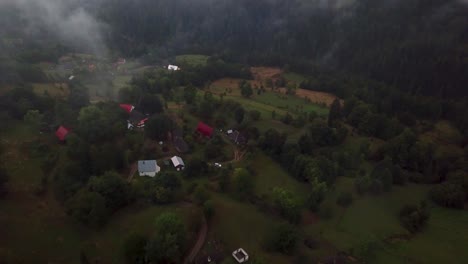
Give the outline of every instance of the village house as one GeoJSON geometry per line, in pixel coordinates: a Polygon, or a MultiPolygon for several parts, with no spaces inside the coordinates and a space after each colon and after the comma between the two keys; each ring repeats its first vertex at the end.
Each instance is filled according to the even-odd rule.
{"type": "Polygon", "coordinates": [[[149,118],[140,112],[135,110],[135,106],[128,104],[119,104],[120,108],[121,108],[128,113],[129,113],[129,118],[127,121],[127,125],[128,129],[139,128],[144,128],[146,123],[147,122],[149,118]]]}
{"type": "Polygon", "coordinates": [[[173,164],[173,165],[176,169],[178,171],[184,170],[185,166],[184,161],[182,160],[183,159],[177,156],[175,156],[171,158],[171,160],[173,164]]]}
{"type": "Polygon", "coordinates": [[[247,143],[247,137],[242,133],[236,130],[229,130],[228,129],[227,134],[231,141],[238,145],[242,145],[247,143]]]}
{"type": "Polygon", "coordinates": [[[139,161],[138,162],[138,167],[139,175],[142,176],[155,177],[157,173],[161,172],[160,171],[160,167],[157,165],[157,161],[155,160],[141,160],[139,161]]]}
{"type": "Polygon", "coordinates": [[[198,132],[202,135],[206,137],[211,138],[213,134],[213,128],[202,122],[199,122],[197,128],[197,132],[198,132]]]}

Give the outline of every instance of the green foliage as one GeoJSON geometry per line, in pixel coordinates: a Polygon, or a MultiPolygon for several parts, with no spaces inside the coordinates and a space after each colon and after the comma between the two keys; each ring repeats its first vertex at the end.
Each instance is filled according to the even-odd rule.
{"type": "Polygon", "coordinates": [[[330,110],[328,118],[328,126],[332,127],[336,121],[340,119],[342,114],[341,111],[341,104],[339,100],[340,99],[335,99],[332,104],[330,110]]]}
{"type": "Polygon", "coordinates": [[[189,104],[189,105],[194,103],[197,95],[197,90],[193,85],[192,87],[191,85],[184,88],[184,94],[183,92],[184,98],[187,104],[189,104]]]}
{"type": "Polygon", "coordinates": [[[163,111],[163,105],[158,95],[148,94],[146,94],[141,98],[139,106],[143,113],[147,114],[152,115],[156,113],[162,113],[163,111]]]}
{"type": "Polygon", "coordinates": [[[406,205],[400,210],[399,215],[399,219],[402,226],[412,233],[420,232],[422,228],[424,228],[429,218],[429,211],[426,204],[423,201],[420,206],[406,205]]]}
{"type": "Polygon", "coordinates": [[[266,131],[262,137],[260,137],[259,144],[260,147],[267,152],[274,155],[280,154],[283,146],[286,141],[287,137],[287,135],[283,133],[279,133],[276,129],[270,129],[266,131]]]}
{"type": "Polygon", "coordinates": [[[34,128],[37,129],[42,125],[44,117],[43,113],[42,115],[38,110],[30,110],[25,114],[24,119],[25,123],[26,122],[34,128]]]}
{"type": "Polygon", "coordinates": [[[81,164],[74,162],[70,162],[57,168],[57,171],[54,178],[54,191],[57,198],[60,202],[64,202],[74,195],[79,189],[85,185],[89,178],[89,172],[85,171],[81,164]]]}
{"type": "Polygon", "coordinates": [[[452,208],[457,208],[461,209],[464,207],[464,203],[467,195],[463,189],[461,185],[454,183],[447,182],[438,185],[433,188],[430,192],[430,196],[432,200],[441,206],[452,208]]]}
{"type": "Polygon", "coordinates": [[[114,172],[107,172],[103,175],[98,177],[92,177],[89,182],[89,189],[94,192],[98,193],[103,196],[106,202],[106,206],[109,210],[114,211],[128,204],[129,200],[131,199],[130,188],[127,182],[118,174],[114,172]]]}
{"type": "Polygon", "coordinates": [[[244,80],[239,83],[239,87],[241,91],[241,95],[244,97],[248,98],[253,95],[253,90],[250,83],[245,80],[244,80]]]}
{"type": "Polygon", "coordinates": [[[160,172],[157,177],[153,178],[147,177],[139,177],[137,181],[133,184],[133,191],[136,197],[141,200],[150,202],[158,204],[166,204],[171,202],[174,200],[176,192],[181,186],[181,182],[180,181],[175,173],[165,172],[160,172]]]}
{"type": "Polygon", "coordinates": [[[211,219],[215,213],[215,208],[212,200],[206,200],[203,205],[203,210],[205,215],[207,219],[211,219]]]}
{"type": "Polygon", "coordinates": [[[210,194],[208,192],[205,187],[201,186],[197,186],[194,192],[194,197],[196,201],[199,205],[204,205],[205,202],[210,198],[210,194]]]}
{"type": "Polygon", "coordinates": [[[279,187],[273,188],[273,200],[275,205],[280,212],[280,214],[292,223],[299,223],[301,216],[301,206],[299,201],[297,197],[291,192],[279,187]]]}
{"type": "Polygon", "coordinates": [[[316,178],[311,182],[312,188],[307,199],[307,205],[310,210],[314,211],[318,211],[319,208],[325,197],[325,195],[328,189],[326,183],[322,182],[321,182],[316,178]]]}
{"type": "Polygon", "coordinates": [[[147,136],[153,139],[158,140],[166,140],[168,137],[168,133],[172,131],[174,129],[175,125],[171,118],[166,115],[161,114],[150,118],[147,122],[145,128],[145,132],[147,136]]]}
{"type": "Polygon", "coordinates": [[[242,107],[238,107],[235,111],[234,113],[234,117],[236,121],[238,124],[242,123],[242,122],[244,119],[245,111],[242,107]]]}
{"type": "Polygon", "coordinates": [[[193,157],[192,159],[188,161],[185,169],[184,170],[185,176],[189,178],[204,176],[208,173],[209,169],[209,167],[207,163],[203,160],[197,157],[193,157]]]}
{"type": "Polygon", "coordinates": [[[237,168],[234,172],[233,179],[233,187],[236,194],[239,198],[244,199],[248,198],[252,193],[254,189],[254,182],[252,178],[252,175],[245,169],[241,168],[237,168]]]}
{"type": "Polygon", "coordinates": [[[276,226],[269,232],[265,240],[265,245],[268,250],[278,252],[285,254],[292,255],[294,252],[297,246],[299,238],[299,234],[296,228],[289,224],[284,223],[276,226]]]}
{"type": "Polygon", "coordinates": [[[102,141],[108,141],[124,134],[126,129],[124,113],[115,110],[114,105],[106,104],[102,104],[100,105],[94,105],[82,108],[80,111],[78,118],[78,133],[82,138],[91,143],[96,143],[102,141]]]}
{"type": "Polygon", "coordinates": [[[162,213],[156,220],[156,235],[150,239],[146,248],[148,260],[154,263],[177,263],[181,261],[184,253],[186,242],[186,232],[185,227],[180,217],[172,213],[162,213]]]}
{"type": "Polygon", "coordinates": [[[204,157],[207,159],[205,160],[222,159],[224,158],[223,145],[219,144],[215,144],[214,142],[211,142],[207,143],[205,148],[204,151],[204,157]]]}
{"type": "Polygon", "coordinates": [[[143,264],[147,263],[146,259],[146,255],[145,248],[147,244],[148,240],[145,236],[138,234],[131,234],[124,240],[123,247],[123,251],[126,263],[131,264],[143,264]]]}
{"type": "Polygon", "coordinates": [[[106,221],[109,215],[109,211],[106,207],[106,202],[105,198],[101,195],[97,193],[91,191],[85,190],[81,190],[74,195],[66,204],[67,213],[81,223],[91,227],[99,227],[103,225],[106,221]]]}

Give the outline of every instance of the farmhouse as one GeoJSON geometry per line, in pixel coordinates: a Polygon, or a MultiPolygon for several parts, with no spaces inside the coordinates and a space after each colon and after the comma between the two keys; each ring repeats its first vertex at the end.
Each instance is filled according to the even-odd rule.
{"type": "Polygon", "coordinates": [[[168,65],[167,69],[173,71],[179,71],[180,69],[178,66],[174,65],[168,65]]]}
{"type": "Polygon", "coordinates": [[[149,118],[140,112],[135,110],[131,110],[133,111],[131,112],[128,120],[128,125],[129,129],[131,129],[135,127],[140,128],[144,128],[146,123],[147,122],[149,118]]]}
{"type": "Polygon", "coordinates": [[[65,128],[64,126],[60,126],[55,133],[55,134],[58,138],[62,142],[66,140],[67,135],[70,133],[70,129],[65,128]]]}
{"type": "Polygon", "coordinates": [[[199,122],[197,127],[197,131],[202,135],[209,138],[212,136],[213,132],[213,128],[202,122],[199,122]]]}
{"type": "Polygon", "coordinates": [[[176,156],[175,156],[171,158],[171,160],[173,164],[177,171],[179,171],[184,170],[185,166],[184,162],[183,161],[180,157],[176,156]]]}
{"type": "Polygon", "coordinates": [[[236,130],[228,130],[227,133],[228,136],[235,144],[242,145],[247,143],[247,139],[245,135],[242,133],[236,130]]]}
{"type": "Polygon", "coordinates": [[[243,263],[248,261],[249,257],[245,250],[242,249],[242,248],[238,248],[240,249],[234,251],[232,254],[234,258],[235,258],[238,263],[243,263]]]}
{"type": "Polygon", "coordinates": [[[156,160],[142,160],[138,161],[138,168],[139,174],[140,176],[144,176],[155,177],[158,172],[160,171],[160,167],[157,164],[156,160]]]}

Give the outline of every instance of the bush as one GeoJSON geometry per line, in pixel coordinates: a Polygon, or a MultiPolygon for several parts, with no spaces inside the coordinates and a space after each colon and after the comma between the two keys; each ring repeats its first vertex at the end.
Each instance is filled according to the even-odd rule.
{"type": "Polygon", "coordinates": [[[197,186],[194,193],[194,197],[197,203],[201,205],[205,203],[210,197],[210,196],[206,189],[202,186],[197,186]]]}
{"type": "Polygon", "coordinates": [[[341,192],[338,197],[336,202],[339,206],[343,207],[347,207],[351,205],[353,201],[353,197],[351,193],[347,192],[341,192]]]}
{"type": "Polygon", "coordinates": [[[430,196],[433,201],[441,206],[452,208],[456,208],[463,209],[466,196],[463,187],[457,184],[446,182],[448,183],[443,183],[434,187],[430,192],[430,196]]]}
{"type": "Polygon", "coordinates": [[[145,248],[148,240],[145,236],[137,234],[132,234],[126,238],[123,245],[123,251],[126,263],[131,264],[142,264],[146,263],[146,255],[145,248]]]}
{"type": "Polygon", "coordinates": [[[297,246],[297,242],[299,238],[299,234],[295,227],[289,224],[284,223],[276,226],[270,231],[266,238],[265,244],[267,250],[272,251],[278,252],[289,255],[293,254],[297,246]]]}
{"type": "Polygon", "coordinates": [[[211,200],[207,200],[203,205],[203,207],[204,213],[207,219],[211,219],[215,212],[214,205],[212,201],[211,200]]]}
{"type": "Polygon", "coordinates": [[[420,206],[409,205],[405,205],[400,211],[399,215],[399,219],[402,226],[412,233],[415,233],[421,230],[426,224],[429,217],[429,212],[425,203],[423,201],[420,206]]]}

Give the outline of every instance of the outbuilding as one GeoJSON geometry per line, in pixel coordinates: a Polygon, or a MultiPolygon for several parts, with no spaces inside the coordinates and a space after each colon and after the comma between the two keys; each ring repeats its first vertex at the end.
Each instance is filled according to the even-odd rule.
{"type": "Polygon", "coordinates": [[[177,156],[175,156],[171,158],[171,160],[173,164],[173,165],[176,169],[178,171],[184,170],[185,166],[184,161],[182,160],[183,159],[177,156]]]}
{"type": "Polygon", "coordinates": [[[181,68],[175,65],[168,65],[167,69],[173,71],[179,71],[180,69],[181,68]]]}
{"type": "Polygon", "coordinates": [[[139,174],[140,176],[144,176],[155,177],[157,173],[161,172],[160,171],[160,167],[157,165],[157,161],[155,160],[142,160],[138,161],[138,168],[139,174]]]}
{"type": "Polygon", "coordinates": [[[239,263],[243,263],[248,261],[249,257],[245,250],[241,248],[240,248],[236,250],[232,253],[232,255],[236,260],[239,263]]]}

